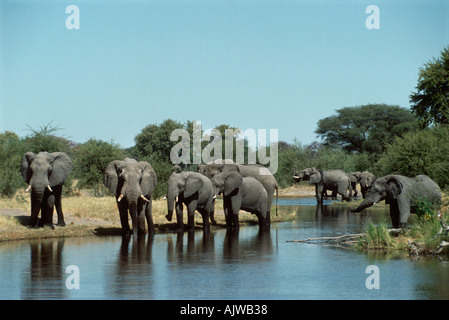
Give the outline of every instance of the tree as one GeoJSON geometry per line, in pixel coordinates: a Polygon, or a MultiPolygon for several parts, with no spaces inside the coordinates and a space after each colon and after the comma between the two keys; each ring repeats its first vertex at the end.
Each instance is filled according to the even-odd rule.
{"type": "Polygon", "coordinates": [[[336,110],[338,114],[319,120],[316,132],[324,141],[324,145],[330,147],[339,147],[348,152],[354,152],[382,153],[385,149],[386,144],[393,141],[396,136],[400,136],[409,131],[417,129],[417,121],[410,111],[401,107],[383,104],[371,104],[353,107],[346,107],[336,110]]]}
{"type": "Polygon", "coordinates": [[[449,124],[449,46],[441,51],[441,56],[426,63],[419,71],[419,77],[415,92],[410,95],[410,100],[412,112],[418,117],[420,127],[423,128],[436,124],[449,124]]]}
{"type": "Polygon", "coordinates": [[[399,174],[411,177],[421,174],[429,175],[441,188],[449,184],[449,141],[447,137],[449,134],[449,128],[446,126],[437,126],[422,130],[408,133],[401,137],[395,139],[394,143],[388,145],[386,151],[378,161],[377,166],[381,175],[391,174],[392,173],[399,174]]]}
{"type": "Polygon", "coordinates": [[[111,142],[106,142],[101,140],[89,139],[88,141],[78,146],[75,151],[74,162],[74,166],[75,170],[74,174],[79,180],[79,187],[84,187],[102,190],[103,176],[106,168],[112,160],[123,160],[125,157],[125,153],[118,145],[111,142]]]}
{"type": "Polygon", "coordinates": [[[142,129],[140,133],[135,138],[135,146],[138,158],[146,158],[154,161],[161,161],[170,162],[170,152],[172,148],[176,143],[170,140],[171,133],[176,129],[185,129],[185,127],[182,123],[169,119],[167,119],[159,125],[157,124],[151,124],[142,129]]]}
{"type": "Polygon", "coordinates": [[[0,134],[0,163],[2,164],[0,167],[0,196],[13,197],[18,189],[25,185],[20,172],[20,167],[21,159],[27,150],[26,144],[13,132],[6,131],[0,134]]]}
{"type": "Polygon", "coordinates": [[[29,126],[28,127],[31,134],[27,136],[24,140],[28,147],[28,151],[38,153],[42,151],[50,152],[63,152],[70,153],[73,143],[67,139],[63,137],[54,135],[54,134],[62,129],[59,127],[53,127],[50,122],[49,124],[42,126],[37,129],[35,129],[29,126]]]}

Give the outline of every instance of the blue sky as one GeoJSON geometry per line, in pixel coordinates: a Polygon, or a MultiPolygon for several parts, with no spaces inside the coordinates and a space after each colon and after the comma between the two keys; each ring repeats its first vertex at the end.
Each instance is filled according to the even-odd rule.
{"type": "Polygon", "coordinates": [[[183,0],[121,1],[1,0],[0,6],[0,132],[10,130],[21,136],[28,135],[27,126],[37,128],[50,122],[64,129],[58,133],[80,144],[91,138],[113,141],[124,147],[134,146],[134,137],[148,124],[160,123],[169,118],[182,122],[200,120],[204,130],[224,123],[243,129],[278,129],[279,140],[291,143],[295,138],[306,145],[317,139],[314,132],[318,120],[331,115],[339,108],[374,103],[387,103],[409,108],[409,96],[417,84],[419,69],[449,44],[449,4],[448,0],[420,1],[335,0],[329,1],[272,0],[183,0]],[[80,30],[68,30],[64,24],[68,15],[64,10],[73,3],[80,9],[80,30]],[[380,12],[380,30],[368,30],[365,25],[368,15],[365,10],[368,5],[376,5],[380,12]]]}

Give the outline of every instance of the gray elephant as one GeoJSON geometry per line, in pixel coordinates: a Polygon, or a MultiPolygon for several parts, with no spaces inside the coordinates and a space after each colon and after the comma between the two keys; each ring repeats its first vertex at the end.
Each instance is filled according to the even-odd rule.
{"type": "Polygon", "coordinates": [[[371,173],[367,171],[363,171],[360,175],[360,179],[359,181],[363,198],[365,198],[368,191],[369,191],[373,184],[375,180],[375,176],[371,173]]]}
{"type": "Polygon", "coordinates": [[[112,161],[106,168],[104,176],[104,185],[116,196],[116,200],[119,211],[122,228],[122,233],[124,237],[129,237],[131,234],[128,221],[128,210],[132,220],[133,233],[134,239],[138,236],[145,236],[145,217],[147,221],[149,234],[155,234],[152,213],[152,194],[157,184],[157,174],[148,162],[141,161],[139,162],[134,159],[127,158],[122,161],[118,160],[112,161]]]}
{"type": "Polygon", "coordinates": [[[49,152],[40,152],[36,154],[32,152],[28,152],[22,157],[21,164],[21,173],[25,182],[30,185],[26,190],[31,192],[31,212],[30,227],[43,226],[45,225],[53,228],[53,211],[55,206],[58,218],[57,226],[65,226],[65,223],[61,203],[62,187],[67,177],[70,173],[73,167],[72,161],[65,153],[61,152],[47,153],[49,152]],[[41,218],[37,226],[39,212],[41,212],[41,218]]]}
{"type": "Polygon", "coordinates": [[[213,225],[217,223],[214,218],[215,190],[211,181],[205,176],[197,172],[173,172],[170,177],[167,183],[168,184],[167,197],[166,195],[168,212],[166,216],[168,222],[172,220],[174,208],[176,208],[176,213],[178,228],[178,232],[183,231],[183,204],[185,204],[187,208],[188,218],[188,231],[194,231],[194,216],[196,209],[202,215],[203,221],[203,231],[208,232],[210,229],[209,217],[213,225]]]}
{"type": "Polygon", "coordinates": [[[352,196],[355,197],[357,197],[358,196],[357,183],[361,182],[360,181],[361,176],[361,172],[357,171],[353,172],[351,172],[347,173],[348,176],[350,180],[351,186],[353,192],[352,196]]]}
{"type": "Polygon", "coordinates": [[[211,178],[217,174],[223,172],[237,172],[243,177],[250,177],[254,178],[260,182],[265,189],[267,194],[267,207],[266,205],[267,213],[265,218],[265,222],[268,226],[270,223],[270,214],[271,208],[273,201],[275,191],[276,193],[276,216],[277,214],[278,190],[278,184],[275,177],[273,175],[268,169],[260,165],[256,164],[247,165],[235,164],[231,164],[227,163],[221,164],[214,163],[212,164],[208,164],[204,167],[198,167],[208,178],[211,178]]]}
{"type": "Polygon", "coordinates": [[[393,228],[405,228],[411,212],[415,212],[416,204],[425,201],[429,201],[436,206],[441,203],[441,191],[438,185],[432,179],[425,175],[419,175],[413,178],[406,177],[401,175],[387,175],[376,179],[371,187],[362,203],[353,212],[360,212],[366,208],[371,206],[376,203],[385,200],[390,206],[390,215],[392,222],[393,228]]]}
{"type": "Polygon", "coordinates": [[[259,181],[252,177],[242,177],[237,171],[229,171],[214,175],[211,180],[217,191],[217,193],[223,193],[223,204],[225,212],[227,227],[230,229],[238,230],[239,226],[238,215],[240,209],[254,214],[258,217],[260,231],[265,231],[270,227],[266,220],[267,216],[267,193],[264,187],[259,181]]]}
{"type": "Polygon", "coordinates": [[[313,167],[305,169],[293,176],[295,182],[298,182],[302,180],[309,180],[309,183],[315,185],[316,197],[318,205],[319,204],[323,203],[323,197],[325,194],[326,190],[331,190],[334,195],[336,193],[342,195],[342,200],[351,201],[352,187],[348,175],[344,172],[340,170],[330,170],[322,171],[313,167]]]}

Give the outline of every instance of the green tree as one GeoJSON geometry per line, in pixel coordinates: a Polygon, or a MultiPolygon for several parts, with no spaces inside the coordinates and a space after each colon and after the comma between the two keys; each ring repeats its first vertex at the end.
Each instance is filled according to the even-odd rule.
{"type": "Polygon", "coordinates": [[[25,185],[20,172],[20,165],[22,156],[27,152],[27,145],[13,132],[6,131],[0,134],[0,163],[2,164],[0,167],[0,196],[13,197],[18,189],[25,185]]]}
{"type": "Polygon", "coordinates": [[[142,129],[140,133],[135,138],[136,157],[151,159],[149,162],[154,161],[161,161],[170,162],[170,152],[172,148],[177,142],[169,140],[171,133],[176,129],[185,129],[185,127],[182,123],[169,119],[168,119],[160,124],[151,124],[142,129]]]}
{"type": "Polygon", "coordinates": [[[64,137],[58,136],[56,134],[58,131],[63,130],[59,127],[53,127],[50,122],[49,124],[42,126],[37,129],[28,126],[28,128],[31,133],[24,138],[24,142],[28,145],[28,151],[38,153],[42,151],[50,152],[66,152],[70,157],[71,147],[73,147],[73,143],[64,137]]]}
{"type": "Polygon", "coordinates": [[[436,59],[435,58],[426,63],[423,68],[420,68],[419,73],[418,83],[416,87],[416,91],[410,95],[410,100],[412,112],[418,117],[420,127],[423,128],[433,124],[449,124],[449,46],[441,51],[441,56],[436,59]]]}
{"type": "MultiPolygon", "coordinates": [[[[106,142],[101,140],[89,139],[88,141],[78,146],[74,152],[74,176],[80,180],[78,186],[81,188],[91,188],[97,191],[103,190],[102,183],[103,185],[103,176],[106,168],[112,160],[121,160],[125,158],[125,153],[118,145],[111,142],[106,142]]],[[[99,194],[103,194],[100,191],[99,194]]]]}
{"type": "Polygon", "coordinates": [[[398,137],[393,143],[388,145],[386,151],[378,161],[377,166],[381,175],[391,174],[392,173],[399,174],[411,177],[421,174],[425,174],[432,178],[441,188],[449,184],[449,141],[447,138],[449,134],[449,127],[438,126],[419,131],[411,132],[406,134],[402,137],[398,137]]]}
{"type": "Polygon", "coordinates": [[[393,141],[396,136],[400,136],[409,131],[417,129],[417,120],[409,110],[400,107],[383,104],[371,104],[354,107],[346,107],[336,110],[338,114],[319,120],[316,132],[324,141],[324,145],[330,147],[339,147],[348,152],[354,152],[382,153],[385,149],[386,144],[393,141]]]}

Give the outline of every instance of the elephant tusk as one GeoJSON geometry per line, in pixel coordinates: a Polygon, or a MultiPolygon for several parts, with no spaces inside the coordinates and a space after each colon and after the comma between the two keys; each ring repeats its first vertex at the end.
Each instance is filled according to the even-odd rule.
{"type": "Polygon", "coordinates": [[[142,198],[144,201],[149,202],[151,202],[143,195],[141,195],[140,198],[142,198]]]}
{"type": "Polygon", "coordinates": [[[51,188],[49,184],[47,187],[50,192],[53,192],[52,188],[51,188]]]}
{"type": "Polygon", "coordinates": [[[166,200],[168,198],[165,196],[164,195],[163,200],[166,200]]]}
{"type": "Polygon", "coordinates": [[[25,191],[25,192],[29,192],[31,189],[32,188],[30,184],[25,191]]]}
{"type": "Polygon", "coordinates": [[[117,202],[119,202],[123,199],[124,195],[122,194],[120,194],[119,199],[118,197],[117,202]]]}
{"type": "Polygon", "coordinates": [[[179,202],[178,201],[178,197],[175,198],[175,203],[179,202]]]}

